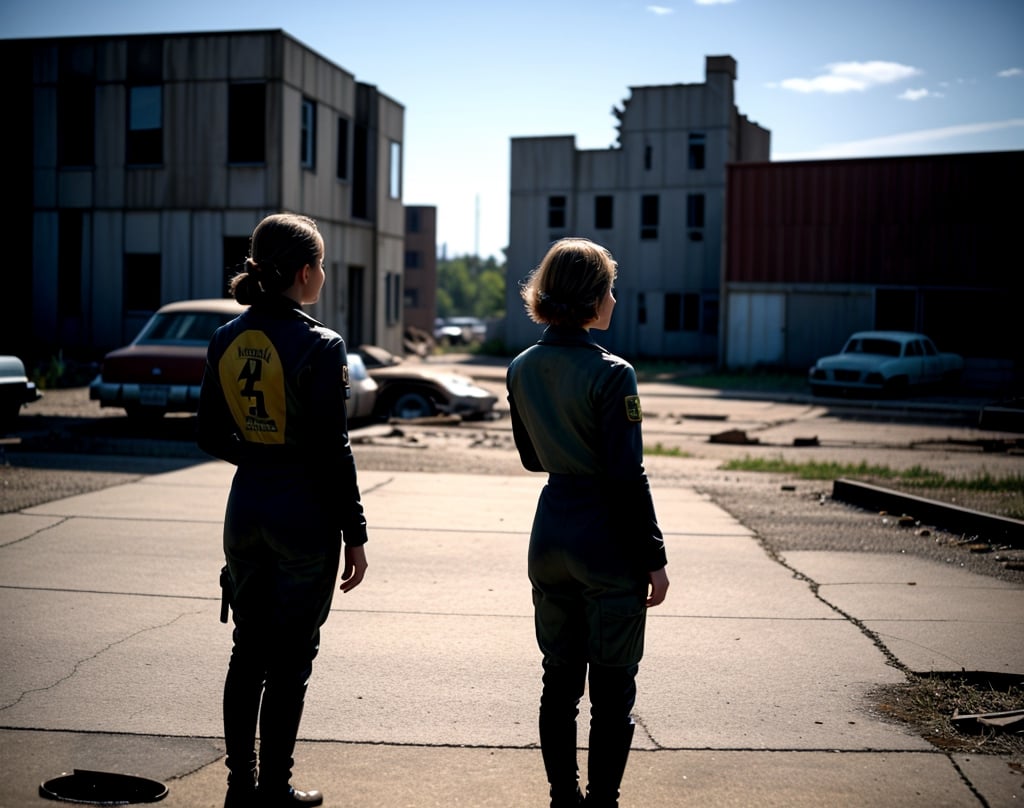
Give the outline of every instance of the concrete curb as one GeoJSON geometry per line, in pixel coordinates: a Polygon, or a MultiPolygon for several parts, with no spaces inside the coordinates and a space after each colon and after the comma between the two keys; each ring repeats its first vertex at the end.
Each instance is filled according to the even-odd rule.
{"type": "Polygon", "coordinates": [[[1024,521],[994,515],[899,492],[862,482],[841,478],[834,481],[832,495],[833,499],[867,509],[912,515],[921,521],[949,531],[975,535],[1008,544],[1017,549],[1024,548],[1024,521]]]}

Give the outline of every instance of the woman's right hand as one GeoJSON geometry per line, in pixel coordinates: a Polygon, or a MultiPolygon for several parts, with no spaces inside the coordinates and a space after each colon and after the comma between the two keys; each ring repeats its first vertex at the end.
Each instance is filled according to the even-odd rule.
{"type": "Polygon", "coordinates": [[[342,582],[340,588],[343,593],[347,593],[356,587],[363,579],[368,565],[363,545],[351,547],[346,545],[344,549],[344,566],[342,574],[342,582]]]}
{"type": "Polygon", "coordinates": [[[649,593],[645,604],[649,608],[654,607],[662,603],[665,599],[670,584],[666,568],[662,567],[661,569],[649,572],[649,593]]]}

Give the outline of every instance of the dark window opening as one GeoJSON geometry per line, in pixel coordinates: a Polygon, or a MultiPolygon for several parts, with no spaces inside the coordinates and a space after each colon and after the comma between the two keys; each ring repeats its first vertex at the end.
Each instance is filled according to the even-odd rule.
{"type": "Polygon", "coordinates": [[[659,197],[656,195],[644,195],[641,200],[641,230],[640,237],[644,240],[657,239],[658,235],[659,217],[659,197]]]}
{"type": "Polygon", "coordinates": [[[369,136],[367,127],[363,124],[356,124],[354,133],[353,150],[352,217],[366,220],[369,216],[369,136]]]}
{"type": "Polygon", "coordinates": [[[338,117],[337,163],[337,178],[341,180],[347,180],[349,177],[349,143],[350,121],[346,118],[338,117]]]}
{"type": "Polygon", "coordinates": [[[129,87],[128,92],[128,129],[126,141],[126,162],[130,165],[162,165],[163,159],[162,86],[154,85],[129,87]]]}
{"type": "Polygon", "coordinates": [[[557,195],[548,197],[548,227],[552,229],[562,229],[566,227],[566,196],[557,195]]]}
{"type": "Polygon", "coordinates": [[[703,170],[705,167],[705,135],[701,133],[695,133],[689,135],[688,167],[692,170],[703,170]]]}
{"type": "Polygon", "coordinates": [[[161,254],[148,254],[126,253],[124,257],[123,304],[124,311],[145,312],[154,312],[160,305],[161,269],[161,254]]]}
{"type": "Polygon", "coordinates": [[[643,325],[647,323],[647,311],[645,294],[641,292],[637,296],[637,322],[639,325],[643,325]]]}
{"type": "Polygon", "coordinates": [[[682,312],[682,296],[678,293],[666,293],[664,300],[664,330],[667,332],[676,332],[681,330],[682,322],[681,318],[682,312]]]}
{"type": "Polygon", "coordinates": [[[395,325],[400,321],[401,315],[402,292],[401,283],[401,275],[388,272],[385,277],[385,295],[386,319],[388,325],[395,325]]]}
{"type": "Polygon", "coordinates": [[[406,209],[406,233],[419,233],[421,230],[421,212],[418,208],[410,207],[406,209]]]}
{"type": "Polygon", "coordinates": [[[647,144],[644,148],[644,169],[649,172],[652,168],[653,162],[653,147],[647,144]]]}
{"type": "Polygon", "coordinates": [[[92,167],[95,162],[95,83],[89,80],[74,79],[60,85],[58,90],[57,111],[58,132],[57,136],[58,152],[58,164],[63,167],[92,167]]]}
{"type": "Polygon", "coordinates": [[[416,250],[405,250],[405,268],[414,270],[421,268],[421,253],[416,250]]]}
{"type": "Polygon", "coordinates": [[[698,331],[700,327],[700,295],[695,293],[687,293],[683,295],[682,318],[682,331],[698,331]]]}
{"type": "Polygon", "coordinates": [[[719,308],[719,300],[710,298],[703,301],[703,308],[701,334],[713,336],[718,334],[719,308]]]}
{"type": "Polygon", "coordinates": [[[57,158],[59,166],[92,167],[95,161],[95,52],[92,46],[74,45],[60,49],[59,80],[57,91],[57,158]]]}
{"type": "Polygon", "coordinates": [[[607,195],[600,195],[595,197],[595,229],[611,229],[613,226],[613,196],[607,195]]]}
{"type": "Polygon", "coordinates": [[[266,85],[261,83],[230,84],[228,94],[228,163],[264,163],[266,159],[266,85]]]}
{"type": "Polygon", "coordinates": [[[420,308],[419,297],[419,290],[415,288],[406,288],[404,295],[404,307],[408,309],[420,308]]]}
{"type": "Polygon", "coordinates": [[[690,228],[703,228],[705,225],[705,195],[701,193],[696,194],[688,194],[687,199],[687,226],[690,228]]]}

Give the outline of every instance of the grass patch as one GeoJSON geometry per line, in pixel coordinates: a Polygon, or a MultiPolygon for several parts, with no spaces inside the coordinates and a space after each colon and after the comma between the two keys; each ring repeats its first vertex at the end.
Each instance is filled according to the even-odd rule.
{"type": "Polygon", "coordinates": [[[688,458],[693,457],[691,453],[683,450],[678,447],[667,447],[659,442],[651,446],[644,446],[644,455],[683,458],[688,458]]]}
{"type": "Polygon", "coordinates": [[[951,477],[944,474],[918,465],[902,470],[893,469],[887,466],[870,464],[865,461],[857,464],[809,461],[794,462],[779,458],[755,458],[748,457],[726,461],[719,468],[723,470],[783,473],[811,480],[835,479],[841,477],[866,477],[879,480],[889,480],[899,482],[907,486],[923,488],[945,488],[992,492],[1019,492],[1024,490],[1024,474],[1018,473],[998,476],[985,472],[969,477],[951,477]]]}

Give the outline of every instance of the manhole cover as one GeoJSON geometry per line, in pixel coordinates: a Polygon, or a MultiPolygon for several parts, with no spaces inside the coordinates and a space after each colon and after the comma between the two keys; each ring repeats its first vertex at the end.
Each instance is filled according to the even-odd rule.
{"type": "Polygon", "coordinates": [[[82,803],[94,805],[124,805],[153,802],[163,799],[168,793],[167,786],[157,781],[127,774],[81,770],[76,769],[73,773],[66,773],[42,783],[39,788],[40,796],[55,800],[82,803]]]}

